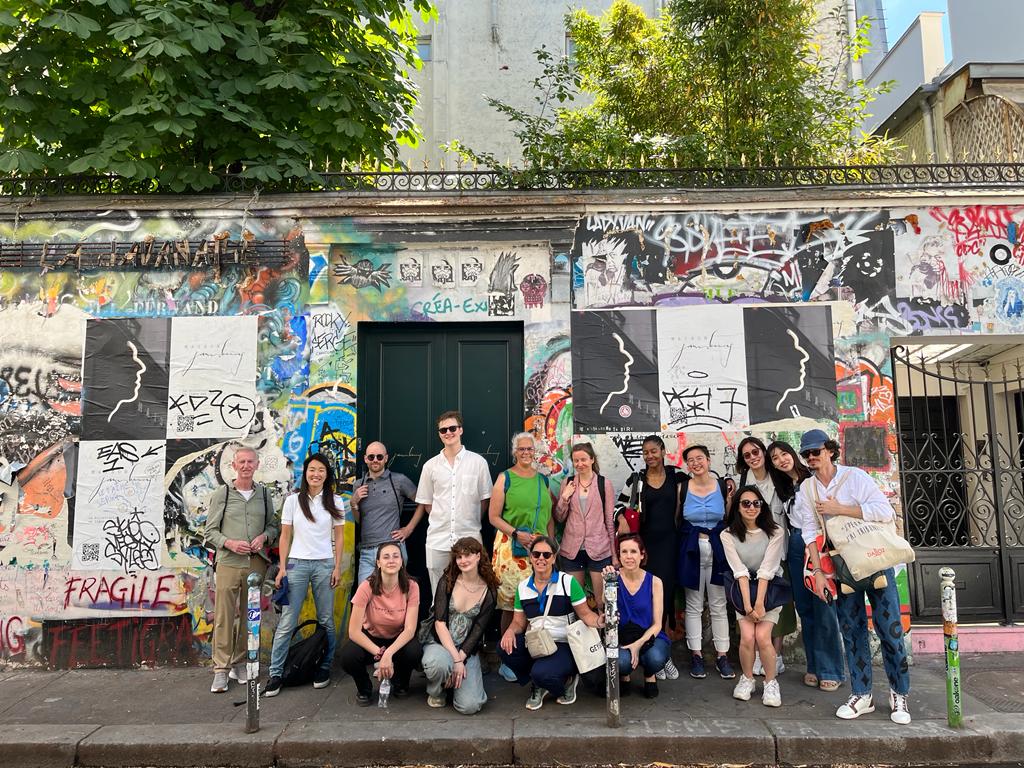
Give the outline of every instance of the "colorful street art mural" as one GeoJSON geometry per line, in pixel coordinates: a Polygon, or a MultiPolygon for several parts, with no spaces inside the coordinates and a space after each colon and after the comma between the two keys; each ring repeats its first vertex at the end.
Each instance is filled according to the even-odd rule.
{"type": "MultiPolygon", "coordinates": [[[[60,668],[204,662],[208,657],[212,617],[212,573],[202,534],[212,490],[230,480],[233,445],[251,445],[261,458],[257,480],[268,484],[277,505],[294,488],[303,458],[314,449],[332,458],[346,496],[355,477],[359,446],[358,332],[364,322],[515,322],[523,325],[525,427],[538,437],[542,469],[557,478],[571,471],[568,448],[579,437],[594,441],[603,471],[618,486],[641,463],[640,440],[650,431],[664,434],[672,463],[692,441],[709,445],[715,470],[726,475],[744,434],[795,441],[811,425],[842,436],[845,462],[866,468],[894,501],[899,495],[890,340],[900,335],[1017,333],[1024,329],[1024,204],[887,210],[876,208],[826,211],[620,213],[587,215],[563,235],[571,250],[525,237],[531,214],[523,213],[518,235],[467,243],[464,222],[438,214],[427,239],[397,211],[388,234],[328,212],[171,211],[149,215],[125,210],[15,217],[0,223],[0,246],[63,254],[62,261],[0,271],[0,659],[7,663],[60,668]],[[280,259],[258,263],[222,256],[229,242],[255,248],[278,242],[280,259]],[[165,252],[159,264],[142,255],[165,252]],[[80,254],[103,252],[91,263],[80,254]]],[[[345,528],[347,583],[338,591],[336,622],[345,626],[354,525],[345,528]]],[[[276,621],[269,610],[264,641],[267,646],[276,621]]]]}

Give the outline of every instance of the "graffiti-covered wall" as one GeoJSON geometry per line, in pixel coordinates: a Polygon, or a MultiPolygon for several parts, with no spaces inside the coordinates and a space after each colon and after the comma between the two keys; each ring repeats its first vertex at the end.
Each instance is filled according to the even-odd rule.
{"type": "MultiPolygon", "coordinates": [[[[355,471],[358,441],[358,330],[360,322],[522,322],[524,338],[524,423],[542,442],[541,465],[556,477],[570,469],[567,448],[577,434],[595,441],[604,471],[617,485],[640,460],[639,441],[648,432],[664,433],[675,463],[688,441],[709,444],[720,473],[735,461],[734,446],[749,432],[795,440],[811,424],[844,435],[845,461],[868,469],[892,498],[898,497],[890,339],[906,335],[1017,333],[1024,327],[1024,249],[1017,236],[1024,205],[970,204],[901,208],[838,202],[827,211],[736,212],[740,206],[722,202],[721,211],[585,214],[582,201],[520,203],[514,213],[474,210],[473,199],[434,202],[384,201],[371,218],[331,214],[333,201],[306,212],[284,200],[258,208],[159,210],[99,207],[92,213],[16,210],[0,224],[0,420],[0,658],[8,663],[61,667],[200,662],[208,658],[212,616],[212,576],[201,534],[211,490],[230,479],[232,444],[256,447],[261,461],[258,476],[281,502],[309,450],[331,456],[347,493],[355,471]]],[[[341,627],[347,609],[343,587],[335,610],[341,627]]],[[[353,526],[346,526],[346,559],[350,567],[353,526]]]]}

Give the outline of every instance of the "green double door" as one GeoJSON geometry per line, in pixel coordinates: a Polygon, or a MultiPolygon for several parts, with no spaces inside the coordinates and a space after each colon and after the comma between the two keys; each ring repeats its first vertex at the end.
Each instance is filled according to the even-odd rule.
{"type": "MultiPolygon", "coordinates": [[[[523,425],[523,356],[522,323],[360,323],[358,327],[358,400],[359,474],[365,473],[364,449],[373,440],[381,440],[388,446],[391,470],[405,474],[417,484],[423,464],[442,449],[435,424],[437,416],[447,410],[460,410],[464,419],[463,445],[485,457],[494,478],[511,464],[510,439],[523,425]]],[[[423,578],[420,583],[426,586],[424,552],[426,523],[408,543],[410,572],[423,578]]],[[[489,549],[494,533],[484,521],[484,543],[489,549]]],[[[402,520],[406,523],[415,507],[407,503],[402,520]]]]}

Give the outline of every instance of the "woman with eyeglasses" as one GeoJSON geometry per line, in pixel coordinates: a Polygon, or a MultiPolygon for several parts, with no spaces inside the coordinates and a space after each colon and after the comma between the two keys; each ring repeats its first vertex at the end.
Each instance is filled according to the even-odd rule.
{"type": "Polygon", "coordinates": [[[588,441],[572,445],[571,455],[575,475],[568,477],[562,484],[554,514],[556,521],[565,523],[561,546],[563,568],[584,585],[585,573],[589,572],[593,594],[598,602],[598,611],[604,611],[600,597],[603,593],[602,570],[609,565],[618,565],[615,549],[614,492],[611,482],[600,475],[597,458],[592,445],[588,441]]]}
{"type": "Polygon", "coordinates": [[[531,683],[533,687],[525,708],[532,711],[540,709],[549,693],[559,704],[570,705],[576,701],[579,676],[567,638],[568,625],[573,614],[590,627],[604,627],[604,617],[588,608],[584,591],[578,580],[557,570],[554,564],[558,549],[552,538],[544,535],[535,538],[529,551],[533,573],[517,586],[512,622],[500,639],[499,657],[513,672],[519,685],[531,683]],[[551,655],[533,659],[527,650],[524,633],[529,628],[545,628],[554,640],[556,649],[551,655]]]}
{"type": "MultiPolygon", "coordinates": [[[[618,532],[620,536],[630,532],[625,516],[626,510],[634,506],[639,515],[637,532],[645,546],[645,570],[658,578],[661,583],[663,626],[666,630],[675,626],[675,599],[678,546],[677,538],[680,491],[679,478],[681,474],[677,467],[665,464],[666,449],[664,441],[657,435],[648,435],[641,444],[645,468],[631,475],[619,497],[618,532]]],[[[670,657],[658,674],[658,679],[677,679],[680,674],[670,657]]]]}
{"type": "MultiPolygon", "coordinates": [[[[890,719],[897,724],[909,724],[911,719],[907,700],[910,688],[909,668],[894,570],[889,567],[869,587],[848,591],[840,590],[835,602],[853,694],[835,713],[840,719],[853,719],[875,710],[872,692],[872,658],[865,605],[865,597],[871,603],[873,622],[880,644],[883,663],[890,687],[889,696],[890,719]]],[[[818,522],[832,516],[843,516],[874,522],[894,521],[895,511],[870,475],[859,468],[835,465],[839,455],[839,444],[820,429],[815,429],[802,434],[800,454],[807,462],[812,474],[803,484],[796,497],[794,515],[800,520],[804,541],[813,542],[823,524],[818,522]]],[[[821,568],[818,547],[808,545],[808,552],[813,568],[815,593],[820,600],[828,602],[827,579],[821,568]]]]}
{"type": "Polygon", "coordinates": [[[420,595],[417,582],[408,576],[398,541],[384,542],[378,547],[375,567],[369,578],[358,586],[352,599],[348,630],[349,640],[342,649],[340,659],[343,670],[351,676],[356,686],[356,703],[360,706],[371,706],[372,684],[367,668],[373,662],[378,663],[375,675],[379,680],[392,680],[393,693],[398,699],[407,696],[412,672],[421,662],[421,646],[416,636],[420,595]]]}
{"type": "Polygon", "coordinates": [[[734,496],[730,510],[728,527],[721,535],[723,550],[743,601],[743,612],[737,606],[737,617],[740,634],[740,650],[741,676],[733,691],[733,698],[748,701],[756,688],[753,669],[755,652],[759,652],[764,665],[765,682],[761,703],[771,707],[781,707],[781,695],[777,678],[772,630],[782,611],[781,605],[767,610],[765,604],[769,582],[782,574],[781,564],[785,541],[784,530],[775,520],[770,507],[757,485],[741,486],[734,496]],[[756,592],[752,599],[750,584],[751,579],[757,579],[756,592]]]}
{"type": "Polygon", "coordinates": [[[800,486],[811,474],[790,444],[782,441],[775,441],[768,446],[767,452],[773,467],[787,480],[786,485],[778,489],[784,505],[789,536],[786,556],[796,611],[800,618],[801,636],[807,663],[803,681],[804,685],[831,692],[837,690],[845,679],[838,621],[834,607],[817,599],[813,592],[807,589],[802,577],[805,558],[805,543],[799,522],[794,513],[796,497],[800,486]]]}
{"type": "MultiPolygon", "coordinates": [[[[512,442],[515,465],[500,474],[492,489],[489,505],[489,520],[495,531],[493,554],[494,572],[498,580],[497,608],[501,611],[501,632],[506,631],[512,620],[515,596],[518,585],[530,573],[529,550],[536,536],[546,534],[554,539],[554,529],[551,512],[553,499],[547,476],[537,470],[535,466],[536,443],[533,434],[522,432],[515,435],[512,442]]],[[[498,669],[502,677],[511,682],[516,679],[512,670],[503,665],[498,669]]]]}
{"type": "Polygon", "coordinates": [[[685,593],[685,630],[687,645],[691,654],[690,677],[702,680],[706,675],[703,653],[703,627],[702,618],[705,595],[709,606],[717,669],[722,679],[734,679],[735,673],[727,656],[730,644],[726,595],[723,584],[723,574],[726,564],[720,536],[725,527],[724,519],[730,494],[726,481],[716,478],[710,471],[710,453],[705,445],[691,445],[682,453],[691,477],[681,480],[681,515],[678,576],[685,593]]]}
{"type": "MultiPolygon", "coordinates": [[[[748,436],[741,441],[737,450],[736,470],[739,475],[739,486],[753,485],[757,487],[769,507],[775,523],[783,533],[788,545],[788,534],[784,498],[791,481],[770,463],[765,445],[758,437],[748,436]]],[[[789,602],[783,607],[778,620],[773,625],[773,645],[775,649],[777,674],[781,674],[785,668],[782,654],[783,638],[797,630],[796,617],[793,603],[789,602]]],[[[755,675],[763,675],[765,670],[758,652],[754,662],[755,675]]],[[[788,568],[784,557],[783,569],[788,568]]],[[[803,570],[797,572],[798,579],[803,570]]]]}
{"type": "Polygon", "coordinates": [[[433,612],[434,621],[423,647],[422,664],[427,683],[427,702],[430,707],[443,708],[446,704],[446,689],[451,689],[454,709],[465,716],[477,713],[487,701],[478,651],[482,647],[483,635],[490,621],[495,605],[497,580],[481,543],[471,537],[463,537],[453,545],[450,562],[435,594],[433,612]]]}

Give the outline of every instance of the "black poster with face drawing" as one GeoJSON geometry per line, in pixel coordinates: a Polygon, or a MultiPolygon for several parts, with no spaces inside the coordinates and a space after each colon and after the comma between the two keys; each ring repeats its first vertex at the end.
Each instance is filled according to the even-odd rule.
{"type": "Polygon", "coordinates": [[[137,318],[133,319],[92,319],[87,322],[82,394],[83,434],[91,440],[122,439],[164,439],[166,435],[171,321],[167,318],[137,318]]]}
{"type": "Polygon", "coordinates": [[[657,432],[660,428],[658,358],[656,314],[654,310],[640,309],[616,311],[575,311],[571,313],[572,353],[575,430],[582,433],[621,432],[657,432]]]}

